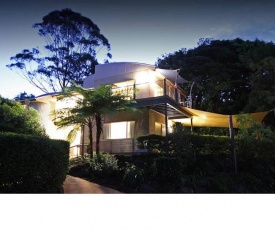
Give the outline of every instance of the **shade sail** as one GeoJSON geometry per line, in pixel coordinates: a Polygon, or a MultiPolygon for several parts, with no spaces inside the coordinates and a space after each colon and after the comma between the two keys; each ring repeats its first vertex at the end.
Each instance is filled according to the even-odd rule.
{"type": "Polygon", "coordinates": [[[183,78],[178,74],[178,70],[172,70],[162,69],[156,68],[156,70],[155,71],[159,73],[165,77],[166,78],[173,82],[182,83],[187,83],[190,81],[188,81],[183,78]]]}
{"type": "MultiPolygon", "coordinates": [[[[183,109],[187,112],[193,115],[189,118],[173,119],[176,122],[180,122],[185,126],[189,126],[193,125],[195,127],[229,127],[229,115],[225,115],[214,113],[203,111],[188,108],[184,107],[183,109]],[[192,123],[191,121],[192,118],[192,123]]],[[[270,111],[266,111],[264,112],[250,113],[251,116],[258,121],[261,122],[264,118],[270,111]]],[[[237,116],[239,115],[232,115],[233,125],[234,129],[238,127],[237,116]]]]}

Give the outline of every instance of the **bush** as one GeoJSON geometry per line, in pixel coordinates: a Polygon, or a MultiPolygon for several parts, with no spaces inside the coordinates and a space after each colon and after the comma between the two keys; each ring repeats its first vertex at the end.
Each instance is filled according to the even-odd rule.
{"type": "Polygon", "coordinates": [[[94,156],[91,160],[90,158],[90,171],[94,176],[99,177],[104,177],[115,176],[115,175],[119,169],[117,159],[113,156],[109,154],[105,153],[100,153],[98,154],[94,154],[94,156]]]}
{"type": "Polygon", "coordinates": [[[137,140],[137,147],[140,149],[147,149],[149,153],[150,152],[158,152],[165,153],[165,137],[160,135],[152,134],[148,135],[146,135],[138,137],[137,140]],[[145,144],[146,142],[147,146],[145,148],[145,144]]]}
{"type": "Polygon", "coordinates": [[[153,178],[152,179],[156,181],[156,190],[159,192],[173,192],[177,191],[180,187],[181,186],[181,182],[183,167],[181,159],[176,157],[168,157],[163,156],[155,159],[155,174],[153,178]]]}
{"type": "Polygon", "coordinates": [[[86,178],[91,180],[96,179],[102,178],[106,178],[110,176],[114,177],[118,172],[119,171],[118,160],[113,156],[109,154],[103,153],[98,153],[100,154],[95,154],[94,153],[93,158],[86,158],[78,157],[71,159],[70,158],[69,174],[72,175],[81,177],[86,178]]]}
{"type": "Polygon", "coordinates": [[[33,136],[47,137],[44,127],[40,124],[40,119],[39,114],[35,109],[31,108],[26,109],[18,102],[12,101],[8,99],[5,99],[0,96],[0,132],[13,132],[17,133],[35,135],[33,136]]]}
{"type": "Polygon", "coordinates": [[[0,193],[56,193],[61,191],[63,183],[65,179],[68,168],[69,156],[69,144],[67,141],[59,140],[52,140],[48,138],[36,137],[28,135],[9,133],[0,133],[0,165],[1,169],[0,174],[0,193]]]}
{"type": "Polygon", "coordinates": [[[128,187],[128,189],[132,189],[132,191],[137,192],[140,187],[144,181],[144,169],[142,169],[132,164],[128,163],[127,162],[125,169],[122,171],[124,171],[123,176],[123,182],[124,186],[128,187]]]}

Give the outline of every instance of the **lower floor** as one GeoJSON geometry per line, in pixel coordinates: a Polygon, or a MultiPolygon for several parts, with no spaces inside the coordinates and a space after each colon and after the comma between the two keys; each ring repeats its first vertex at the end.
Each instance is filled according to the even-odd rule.
{"type": "MultiPolygon", "coordinates": [[[[112,154],[127,153],[132,153],[138,151],[136,140],[137,137],[150,134],[166,135],[166,124],[164,115],[153,110],[149,108],[142,108],[137,111],[133,112],[119,112],[119,114],[108,115],[104,117],[103,126],[103,131],[101,135],[100,144],[100,151],[108,152],[112,154]]],[[[87,152],[88,144],[89,143],[88,136],[89,136],[88,127],[84,128],[83,138],[79,145],[71,146],[71,157],[73,157],[81,154],[84,148],[84,153],[87,152]]],[[[93,147],[95,151],[96,129],[94,126],[93,131],[93,138],[94,142],[93,147]]],[[[168,127],[170,128],[172,125],[172,121],[168,120],[168,127]]]]}

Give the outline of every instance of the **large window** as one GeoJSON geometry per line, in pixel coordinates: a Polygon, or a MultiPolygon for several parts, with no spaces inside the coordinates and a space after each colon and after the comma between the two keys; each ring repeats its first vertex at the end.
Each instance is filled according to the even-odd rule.
{"type": "Polygon", "coordinates": [[[126,122],[118,122],[108,123],[104,124],[104,138],[107,139],[118,139],[129,138],[133,138],[134,128],[134,121],[128,121],[126,122]]]}
{"type": "Polygon", "coordinates": [[[134,81],[132,80],[123,82],[117,83],[115,83],[113,84],[112,93],[115,95],[119,94],[127,96],[126,97],[126,99],[130,100],[134,98],[134,81]]]}

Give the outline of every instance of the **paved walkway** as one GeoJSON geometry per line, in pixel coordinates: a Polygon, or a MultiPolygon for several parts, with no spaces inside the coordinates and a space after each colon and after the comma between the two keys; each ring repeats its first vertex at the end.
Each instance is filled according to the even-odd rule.
{"type": "Polygon", "coordinates": [[[66,179],[63,186],[65,195],[66,194],[117,194],[122,193],[110,188],[109,188],[90,182],[83,179],[67,175],[66,179]]]}

